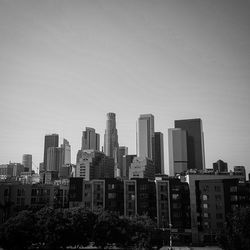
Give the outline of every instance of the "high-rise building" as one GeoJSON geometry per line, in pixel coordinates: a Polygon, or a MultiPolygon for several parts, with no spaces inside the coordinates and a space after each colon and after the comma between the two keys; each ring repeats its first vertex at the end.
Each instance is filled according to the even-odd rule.
{"type": "Polygon", "coordinates": [[[146,157],[152,159],[153,159],[153,147],[154,127],[154,116],[151,114],[141,114],[138,120],[137,141],[137,156],[142,157],[146,157]]]}
{"type": "Polygon", "coordinates": [[[116,127],[116,117],[115,113],[107,113],[107,117],[105,133],[104,138],[104,151],[105,155],[110,157],[114,158],[115,168],[115,176],[117,176],[118,162],[118,154],[119,148],[118,139],[118,135],[116,127]]]}
{"type": "Polygon", "coordinates": [[[216,161],[218,162],[213,163],[213,169],[214,171],[223,172],[228,172],[228,164],[225,162],[221,160],[216,161]]]}
{"type": "Polygon", "coordinates": [[[118,158],[118,170],[119,168],[118,175],[120,177],[122,177],[123,165],[123,156],[124,156],[128,154],[128,147],[122,146],[119,147],[118,158]]]}
{"type": "Polygon", "coordinates": [[[200,119],[189,119],[185,120],[176,120],[175,123],[175,128],[179,128],[183,130],[186,130],[187,134],[187,145],[188,165],[188,169],[205,169],[205,163],[204,142],[204,137],[202,124],[202,120],[200,119]]]}
{"type": "Polygon", "coordinates": [[[117,157],[119,145],[118,144],[118,136],[116,126],[116,117],[115,113],[108,113],[107,115],[106,128],[104,138],[104,153],[108,156],[113,157],[113,159],[116,155],[117,157]]]}
{"type": "Polygon", "coordinates": [[[61,144],[61,148],[63,149],[63,164],[71,164],[71,147],[68,140],[64,139],[63,140],[63,144],[61,144]]]}
{"type": "Polygon", "coordinates": [[[156,132],[154,133],[153,142],[153,159],[155,167],[155,173],[158,174],[164,174],[164,149],[163,138],[163,134],[160,132],[156,132]]]}
{"type": "Polygon", "coordinates": [[[80,149],[85,150],[91,149],[95,150],[100,151],[100,135],[97,133],[96,133],[94,128],[86,127],[86,131],[83,131],[82,136],[82,148],[80,149]]]}
{"type": "Polygon", "coordinates": [[[152,160],[146,157],[135,157],[132,162],[129,169],[129,179],[136,178],[145,178],[153,180],[155,177],[155,170],[154,165],[152,160]]]}
{"type": "Polygon", "coordinates": [[[44,148],[44,156],[43,160],[44,164],[44,170],[47,170],[47,149],[50,147],[58,147],[58,142],[59,138],[58,134],[53,134],[49,135],[45,135],[44,148]]]}
{"type": "Polygon", "coordinates": [[[59,172],[60,168],[64,165],[64,149],[59,147],[49,147],[47,150],[47,170],[45,171],[55,171],[59,172]]]}
{"type": "Polygon", "coordinates": [[[31,172],[32,170],[32,155],[30,154],[24,154],[22,159],[22,163],[24,167],[24,170],[27,172],[31,172]]]}
{"type": "Polygon", "coordinates": [[[137,156],[135,155],[123,155],[123,162],[121,170],[121,175],[120,175],[122,179],[129,179],[129,170],[130,166],[133,161],[133,159],[137,156]]]}
{"type": "Polygon", "coordinates": [[[81,177],[85,179],[83,180],[88,180],[104,178],[113,178],[114,176],[114,159],[111,157],[106,156],[105,154],[99,151],[91,150],[81,150],[83,151],[79,151],[78,156],[79,158],[76,167],[76,177],[81,177]]]}
{"type": "Polygon", "coordinates": [[[181,129],[176,128],[178,129],[168,129],[168,138],[169,158],[169,175],[171,176],[175,176],[175,174],[179,174],[186,171],[188,166],[187,149],[187,138],[186,131],[181,129]]]}

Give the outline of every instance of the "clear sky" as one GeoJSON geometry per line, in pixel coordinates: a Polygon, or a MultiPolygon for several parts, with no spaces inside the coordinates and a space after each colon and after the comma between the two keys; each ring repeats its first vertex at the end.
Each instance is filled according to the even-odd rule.
{"type": "Polygon", "coordinates": [[[229,169],[236,165],[243,165],[250,169],[250,0],[135,0],[131,1],[111,0],[68,1],[58,0],[48,1],[0,0],[0,163],[21,162],[23,153],[31,153],[36,166],[43,161],[44,134],[58,133],[60,137],[68,139],[72,147],[72,161],[75,162],[76,152],[80,148],[82,131],[86,126],[94,127],[101,136],[102,145],[107,112],[116,112],[119,144],[129,146],[129,153],[135,153],[136,137],[136,121],[141,113],[152,113],[155,117],[155,129],[164,133],[165,147],[165,163],[166,173],[168,163],[167,130],[174,126],[174,120],[188,118],[202,118],[205,138],[206,167],[212,167],[212,163],[220,159],[229,163],[229,169]]]}

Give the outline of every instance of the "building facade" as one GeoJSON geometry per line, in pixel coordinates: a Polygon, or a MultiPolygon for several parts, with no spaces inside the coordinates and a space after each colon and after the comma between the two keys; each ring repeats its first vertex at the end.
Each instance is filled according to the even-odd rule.
{"type": "Polygon", "coordinates": [[[94,128],[87,127],[86,126],[85,131],[82,132],[82,145],[81,149],[84,150],[88,150],[90,149],[100,151],[100,135],[97,133],[96,133],[94,128]]]}
{"type": "Polygon", "coordinates": [[[204,140],[204,135],[203,131],[202,120],[200,119],[188,119],[186,120],[176,120],[175,123],[175,128],[179,128],[186,131],[187,133],[187,145],[188,165],[188,169],[198,169],[200,170],[205,169],[205,161],[204,140]]]}
{"type": "Polygon", "coordinates": [[[22,158],[22,164],[24,167],[25,172],[31,172],[32,170],[32,155],[30,154],[24,154],[22,158]]]}
{"type": "Polygon", "coordinates": [[[44,158],[43,156],[44,169],[46,172],[47,168],[47,152],[48,148],[53,147],[58,147],[59,135],[57,134],[53,134],[49,135],[45,135],[44,148],[44,158]]]}
{"type": "Polygon", "coordinates": [[[160,132],[156,132],[154,133],[153,142],[153,160],[155,167],[155,173],[158,174],[164,174],[164,147],[163,134],[160,132]]]}
{"type": "Polygon", "coordinates": [[[154,127],[154,116],[151,114],[141,114],[138,120],[137,133],[137,156],[142,157],[146,157],[150,159],[153,159],[153,147],[154,127]]]}
{"type": "Polygon", "coordinates": [[[183,172],[187,171],[188,167],[187,143],[187,136],[186,131],[178,128],[176,129],[168,129],[168,138],[169,158],[169,174],[170,176],[174,176],[177,174],[183,173],[183,172]]]}

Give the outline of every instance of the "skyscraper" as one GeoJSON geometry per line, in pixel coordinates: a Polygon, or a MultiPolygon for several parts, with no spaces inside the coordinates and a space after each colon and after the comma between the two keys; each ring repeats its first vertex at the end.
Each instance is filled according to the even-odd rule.
{"type": "Polygon", "coordinates": [[[170,176],[174,176],[187,170],[188,165],[187,150],[187,135],[186,131],[178,128],[174,129],[168,129],[168,138],[169,158],[169,174],[170,176]]]}
{"type": "Polygon", "coordinates": [[[186,120],[176,120],[175,123],[175,128],[179,128],[186,131],[187,133],[187,145],[188,165],[188,169],[205,169],[205,163],[204,142],[204,137],[202,124],[202,120],[200,119],[188,119],[186,120]]]}
{"type": "Polygon", "coordinates": [[[164,149],[163,138],[163,134],[160,132],[156,132],[154,133],[153,142],[153,159],[155,167],[155,174],[164,174],[164,149]]]}
{"type": "Polygon", "coordinates": [[[123,165],[123,156],[127,155],[128,153],[128,147],[124,146],[120,146],[119,148],[118,157],[118,166],[119,170],[118,173],[119,171],[118,176],[121,177],[122,177],[123,165]]]}
{"type": "Polygon", "coordinates": [[[83,131],[82,138],[82,150],[91,149],[95,150],[100,151],[100,135],[96,133],[94,128],[86,127],[86,131],[83,131]]]}
{"type": "Polygon", "coordinates": [[[116,117],[115,113],[108,113],[107,115],[106,128],[104,138],[104,152],[106,155],[114,158],[118,156],[118,150],[119,146],[118,141],[118,136],[116,126],[116,117]]]}
{"type": "Polygon", "coordinates": [[[31,172],[32,170],[32,155],[30,154],[24,154],[22,159],[22,163],[24,167],[24,170],[27,172],[31,172]]]}
{"type": "Polygon", "coordinates": [[[63,144],[61,144],[61,148],[63,149],[63,164],[71,164],[71,147],[68,140],[64,139],[63,140],[63,144]]]}
{"type": "Polygon", "coordinates": [[[152,159],[153,159],[153,146],[154,126],[154,116],[151,114],[141,114],[138,120],[137,141],[137,156],[142,157],[146,157],[152,159]]]}
{"type": "Polygon", "coordinates": [[[50,147],[58,147],[58,142],[59,138],[58,134],[53,134],[49,135],[45,135],[44,148],[44,156],[43,160],[44,164],[44,170],[47,170],[47,149],[50,147]]]}

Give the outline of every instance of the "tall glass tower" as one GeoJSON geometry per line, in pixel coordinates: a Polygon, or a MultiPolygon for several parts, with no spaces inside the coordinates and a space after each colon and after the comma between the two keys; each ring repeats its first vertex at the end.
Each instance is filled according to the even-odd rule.
{"type": "Polygon", "coordinates": [[[118,136],[116,126],[116,117],[115,113],[107,113],[106,130],[105,129],[104,142],[104,153],[108,156],[113,157],[115,161],[116,162],[118,158],[118,149],[119,151],[118,136]]]}
{"type": "Polygon", "coordinates": [[[141,114],[138,120],[137,140],[137,156],[142,157],[146,157],[152,159],[153,159],[153,147],[154,127],[154,116],[151,114],[141,114]]]}

